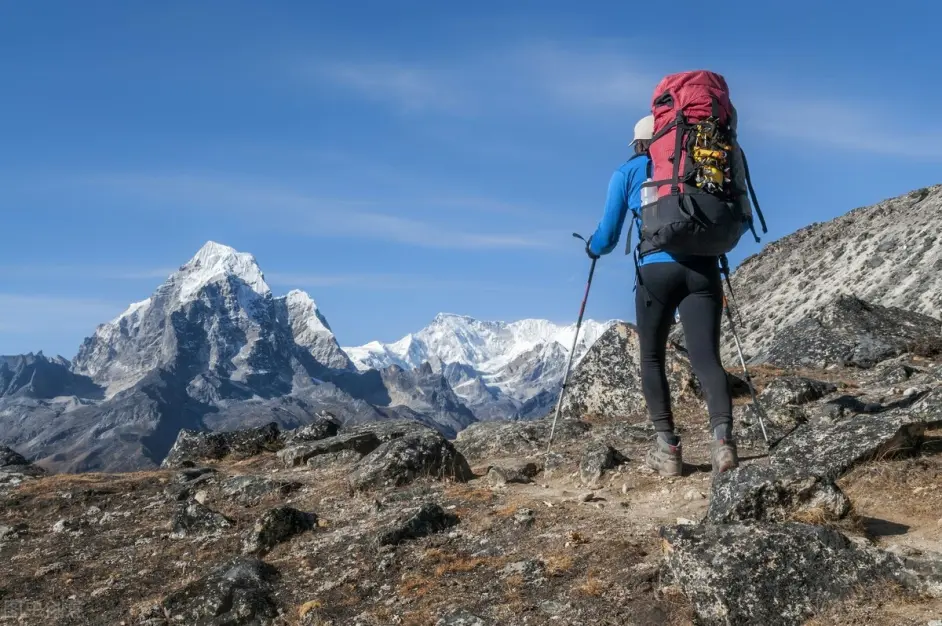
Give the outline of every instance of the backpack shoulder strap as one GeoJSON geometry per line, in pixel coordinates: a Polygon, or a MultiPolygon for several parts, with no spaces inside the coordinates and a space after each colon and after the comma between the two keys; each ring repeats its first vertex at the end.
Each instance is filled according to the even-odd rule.
{"type": "MultiPolygon", "coordinates": [[[[743,151],[740,145],[740,150],[743,160],[744,172],[749,193],[762,227],[763,235],[768,232],[766,223],[758,202],[750,176],[748,164],[744,150],[743,151]]],[[[759,240],[757,236],[756,238],[757,242],[759,240]]]]}

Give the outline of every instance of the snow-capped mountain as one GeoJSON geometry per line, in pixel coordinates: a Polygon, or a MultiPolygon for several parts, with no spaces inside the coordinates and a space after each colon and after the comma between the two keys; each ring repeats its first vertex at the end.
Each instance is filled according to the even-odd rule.
{"type": "MultiPolygon", "coordinates": [[[[397,365],[404,368],[415,368],[427,363],[445,375],[455,392],[475,413],[478,419],[486,419],[530,416],[521,414],[520,409],[535,397],[548,393],[554,397],[558,392],[576,329],[575,325],[563,326],[544,320],[529,319],[510,323],[478,320],[465,316],[450,314],[438,314],[429,326],[387,345],[374,341],[363,346],[343,348],[359,369],[381,368],[397,365]]],[[[584,320],[576,349],[576,359],[580,358],[612,323],[584,320]]],[[[536,412],[543,409],[541,403],[535,407],[536,412]]]]}
{"type": "Polygon", "coordinates": [[[321,313],[312,299],[306,292],[299,290],[292,290],[285,296],[276,300],[284,304],[295,342],[308,350],[318,362],[334,369],[345,370],[354,369],[353,363],[339,345],[326,319],[321,313]]]}
{"type": "Polygon", "coordinates": [[[294,428],[326,407],[338,411],[341,420],[407,416],[438,427],[451,436],[475,420],[474,416],[456,397],[440,372],[358,372],[338,344],[325,317],[308,294],[297,290],[275,298],[253,256],[210,241],[144,300],[133,304],[115,319],[98,327],[84,342],[73,362],[27,356],[0,358],[0,443],[14,446],[56,470],[126,470],[157,466],[182,428],[226,430],[275,422],[294,428]]]}

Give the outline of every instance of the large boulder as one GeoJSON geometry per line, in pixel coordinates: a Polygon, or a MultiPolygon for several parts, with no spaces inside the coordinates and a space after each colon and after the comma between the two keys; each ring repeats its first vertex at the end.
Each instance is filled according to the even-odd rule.
{"type": "Polygon", "coordinates": [[[382,530],[378,535],[377,542],[380,546],[397,545],[408,540],[413,540],[443,531],[457,524],[459,520],[455,515],[447,512],[438,504],[426,503],[417,508],[406,510],[391,524],[382,530]]]}
{"type": "Polygon", "coordinates": [[[765,405],[779,406],[802,405],[821,399],[837,390],[837,386],[832,383],[815,380],[810,378],[793,376],[787,376],[774,379],[764,388],[758,399],[765,405]]]}
{"type": "MultiPolygon", "coordinates": [[[[504,455],[527,456],[534,452],[542,452],[546,450],[552,423],[551,418],[533,421],[497,421],[476,423],[459,433],[455,441],[455,446],[465,457],[475,460],[481,460],[504,455]]],[[[553,440],[559,443],[581,439],[593,428],[589,423],[579,420],[563,418],[557,422],[553,440]]]]}
{"type": "Polygon", "coordinates": [[[317,524],[317,516],[312,513],[304,512],[288,506],[281,506],[266,512],[255,524],[244,538],[242,550],[244,554],[254,554],[261,557],[278,544],[289,540],[295,536],[315,528],[317,524]]]}
{"type": "Polygon", "coordinates": [[[172,623],[213,626],[220,625],[259,626],[271,624],[278,615],[278,609],[273,597],[272,585],[279,574],[274,567],[256,558],[243,556],[219,566],[202,577],[166,597],[153,612],[153,618],[163,618],[172,623]]]}
{"type": "Polygon", "coordinates": [[[281,435],[278,424],[273,422],[262,427],[244,430],[224,432],[199,432],[187,429],[181,429],[173,446],[161,466],[165,468],[176,468],[192,466],[200,461],[213,460],[220,460],[227,457],[246,458],[267,451],[273,451],[282,448],[281,435]]]}
{"type": "Polygon", "coordinates": [[[285,447],[322,440],[337,435],[340,429],[340,424],[334,415],[328,412],[322,412],[316,416],[315,420],[311,423],[291,431],[285,432],[283,436],[285,447]]]}
{"type": "MultiPolygon", "coordinates": [[[[610,327],[593,345],[574,370],[567,388],[562,410],[564,415],[577,418],[588,417],[620,417],[646,415],[646,404],[641,390],[638,335],[635,327],[627,323],[619,322],[610,327]]],[[[682,400],[695,400],[699,395],[699,387],[688,361],[673,344],[668,348],[666,366],[672,397],[675,402],[682,400]]]]}
{"type": "Polygon", "coordinates": [[[342,434],[310,443],[304,443],[287,447],[278,452],[279,459],[288,467],[295,467],[303,465],[318,456],[333,454],[344,451],[351,451],[361,455],[368,454],[380,446],[381,441],[375,433],[368,431],[356,431],[342,434]]]}
{"type": "Polygon", "coordinates": [[[34,477],[40,476],[45,474],[45,470],[31,463],[24,457],[9,447],[4,446],[0,446],[0,474],[16,475],[34,477]]]}
{"type": "Polygon", "coordinates": [[[221,487],[222,494],[227,498],[243,504],[252,504],[269,495],[280,496],[285,496],[298,490],[303,486],[300,482],[292,481],[275,480],[264,476],[245,475],[232,477],[222,482],[221,487]]]}
{"type": "Polygon", "coordinates": [[[852,296],[840,295],[825,306],[811,312],[793,324],[780,330],[773,338],[765,350],[751,360],[756,364],[769,364],[782,367],[809,367],[824,368],[832,365],[870,368],[881,362],[908,352],[924,352],[928,346],[942,342],[942,322],[935,318],[894,307],[886,307],[869,303],[852,296]]]}
{"type": "Polygon", "coordinates": [[[350,485],[356,490],[404,485],[420,477],[448,478],[460,481],[470,480],[473,475],[466,459],[452,444],[436,431],[427,428],[423,428],[383,443],[372,452],[358,461],[349,477],[350,485]]]}
{"type": "Polygon", "coordinates": [[[196,536],[215,535],[233,526],[233,521],[224,515],[197,502],[181,503],[175,511],[171,522],[172,532],[172,537],[179,539],[190,536],[196,536]]]}
{"type": "Polygon", "coordinates": [[[885,552],[857,546],[838,531],[819,526],[794,523],[774,524],[677,526],[661,529],[661,535],[664,540],[665,562],[669,575],[691,601],[700,624],[722,626],[761,624],[768,626],[797,626],[804,623],[823,607],[848,595],[861,586],[902,577],[904,572],[898,560],[885,552]]]}
{"type": "Polygon", "coordinates": [[[706,519],[714,523],[748,520],[778,521],[790,519],[797,513],[816,511],[830,517],[842,517],[850,511],[846,498],[834,482],[858,463],[877,457],[884,458],[916,449],[926,428],[942,421],[942,411],[937,407],[935,412],[922,408],[931,405],[933,396],[929,396],[913,407],[913,413],[890,413],[861,416],[829,425],[808,423],[801,426],[780,442],[771,452],[768,465],[744,465],[716,476],[712,484],[712,495],[706,519]]]}

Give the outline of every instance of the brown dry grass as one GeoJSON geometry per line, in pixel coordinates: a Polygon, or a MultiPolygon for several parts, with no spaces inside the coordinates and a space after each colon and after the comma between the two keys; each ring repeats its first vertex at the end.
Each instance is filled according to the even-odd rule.
{"type": "Polygon", "coordinates": [[[582,595],[594,597],[600,597],[608,586],[605,582],[596,576],[591,570],[587,573],[585,581],[573,588],[573,591],[582,595]]]}
{"type": "Polygon", "coordinates": [[[806,626],[857,626],[861,624],[888,625],[898,626],[911,624],[921,626],[929,620],[938,618],[942,613],[942,599],[934,599],[921,596],[905,589],[894,583],[887,583],[868,588],[858,588],[854,593],[843,600],[822,608],[818,614],[803,625],[806,626]]]}
{"type": "Polygon", "coordinates": [[[421,609],[419,610],[411,611],[403,615],[401,624],[404,626],[432,626],[436,622],[435,617],[429,609],[421,609]]]}
{"type": "Polygon", "coordinates": [[[52,494],[56,492],[79,488],[84,489],[105,489],[112,491],[123,492],[144,482],[153,481],[167,481],[171,472],[164,470],[147,471],[119,474],[94,473],[84,474],[56,474],[25,482],[15,490],[15,494],[26,496],[52,494]]]}
{"type": "Polygon", "coordinates": [[[547,574],[553,577],[562,575],[570,571],[574,565],[574,559],[569,554],[563,553],[559,553],[544,557],[543,561],[547,574]]]}

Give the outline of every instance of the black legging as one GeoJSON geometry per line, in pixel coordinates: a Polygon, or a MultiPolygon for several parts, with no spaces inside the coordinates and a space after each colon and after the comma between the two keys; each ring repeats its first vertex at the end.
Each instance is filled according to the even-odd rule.
{"type": "Polygon", "coordinates": [[[666,345],[675,310],[679,310],[687,349],[692,367],[704,391],[709,412],[711,432],[722,426],[725,437],[731,436],[732,410],[728,377],[721,363],[720,342],[723,290],[717,259],[710,257],[683,263],[671,262],[652,263],[640,266],[640,282],[636,290],[636,312],[641,351],[640,360],[642,388],[652,422],[659,433],[673,433],[674,428],[665,363],[666,345]]]}

